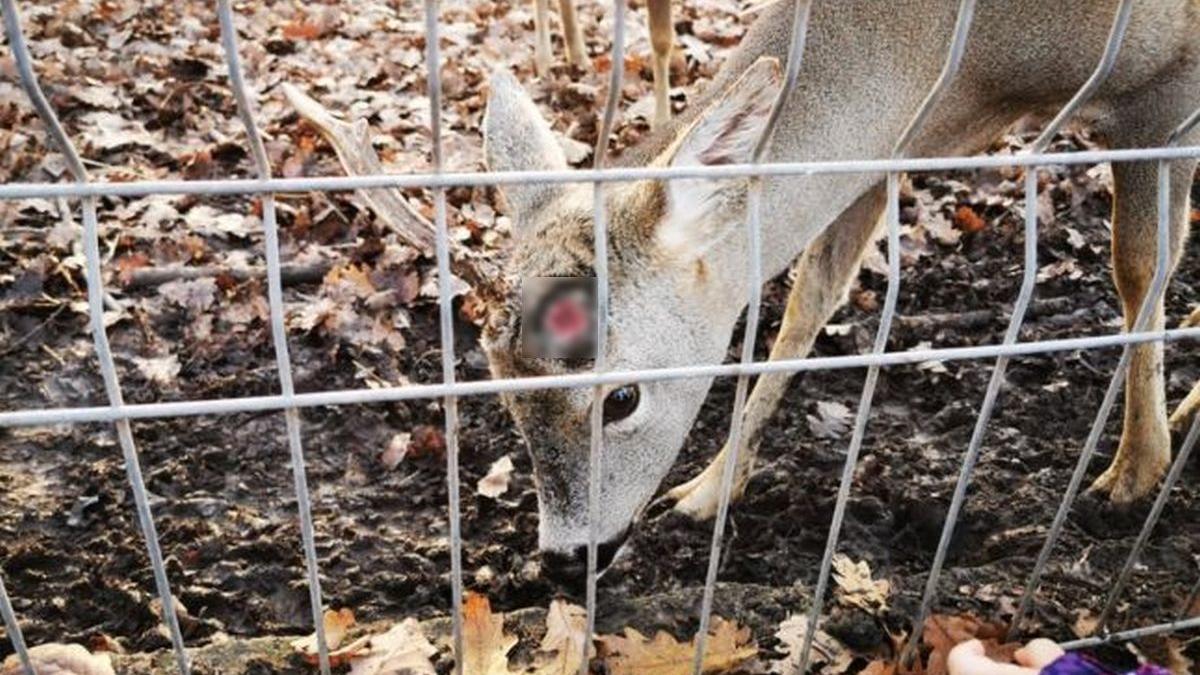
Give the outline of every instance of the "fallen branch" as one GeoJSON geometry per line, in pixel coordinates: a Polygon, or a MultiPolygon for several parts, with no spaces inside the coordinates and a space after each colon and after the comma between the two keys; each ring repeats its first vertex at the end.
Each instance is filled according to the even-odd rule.
{"type": "MultiPolygon", "coordinates": [[[[372,146],[368,125],[362,120],[349,123],[338,120],[322,105],[290,84],[284,83],[283,88],[285,95],[301,117],[318,130],[333,147],[343,168],[348,176],[385,174],[380,159],[372,146]]],[[[435,226],[415,210],[398,188],[372,188],[357,191],[377,217],[407,243],[427,255],[432,255],[435,249],[435,226]]],[[[451,239],[450,244],[451,264],[452,271],[464,280],[483,298],[503,298],[502,279],[498,268],[451,239]]]]}
{"type": "MultiPolygon", "coordinates": [[[[372,146],[366,121],[360,120],[352,124],[335,119],[324,107],[292,85],[283,83],[283,90],[289,101],[301,116],[329,140],[348,175],[380,175],[384,173],[382,165],[372,146]]],[[[426,255],[432,255],[435,245],[435,231],[433,225],[413,208],[398,188],[376,188],[357,191],[379,218],[403,239],[426,255]]]]}
{"type": "MultiPolygon", "coordinates": [[[[203,266],[199,267],[171,267],[135,269],[124,286],[127,290],[156,286],[178,280],[191,280],[222,276],[227,276],[239,281],[266,277],[266,267],[241,267],[203,266]]],[[[317,263],[302,265],[283,265],[281,269],[281,281],[284,286],[320,282],[332,267],[334,263],[327,261],[317,263]]]]}

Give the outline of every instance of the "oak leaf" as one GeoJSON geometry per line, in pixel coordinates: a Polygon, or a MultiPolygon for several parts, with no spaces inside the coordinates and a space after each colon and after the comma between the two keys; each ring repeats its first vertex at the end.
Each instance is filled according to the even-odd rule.
{"type": "Polygon", "coordinates": [[[591,641],[586,639],[586,609],[557,599],[550,604],[546,619],[546,633],[539,646],[540,651],[553,654],[550,659],[535,667],[531,675],[574,675],[578,672],[583,656],[581,648],[586,641],[589,658],[595,655],[595,650],[591,641]]]}
{"type": "Polygon", "coordinates": [[[386,632],[369,638],[366,654],[354,660],[351,665],[350,675],[436,675],[436,670],[429,658],[438,651],[424,635],[418,622],[412,618],[407,618],[404,622],[397,624],[386,632]]]}
{"type": "Polygon", "coordinates": [[[508,666],[508,654],[517,643],[518,638],[504,632],[504,614],[492,614],[488,597],[475,593],[468,593],[464,601],[463,614],[463,675],[513,675],[508,666]]]}
{"type": "MultiPolygon", "coordinates": [[[[344,608],[340,610],[325,610],[323,617],[326,643],[331,665],[338,667],[347,663],[352,659],[364,653],[368,642],[368,638],[361,638],[343,647],[342,644],[350,629],[355,623],[355,618],[351,610],[344,608]]],[[[309,665],[317,665],[319,661],[319,651],[316,631],[312,634],[292,641],[290,645],[309,665]]]]}
{"type": "MultiPolygon", "coordinates": [[[[793,614],[781,623],[776,635],[788,657],[773,664],[770,672],[784,674],[796,673],[799,669],[803,644],[809,631],[808,617],[801,614],[793,614]]],[[[838,640],[824,631],[818,629],[813,639],[809,660],[809,664],[819,663],[824,665],[818,672],[828,675],[840,674],[848,670],[853,660],[853,654],[838,640]]]]}
{"type": "MultiPolygon", "coordinates": [[[[93,654],[80,644],[66,644],[51,643],[36,646],[27,651],[34,668],[39,675],[115,675],[109,654],[93,654]]],[[[21,675],[25,672],[23,665],[16,655],[7,658],[0,667],[0,675],[21,675]]]]}
{"type": "MultiPolygon", "coordinates": [[[[652,640],[631,628],[626,628],[623,636],[599,636],[601,656],[611,675],[691,675],[695,652],[694,640],[688,643],[681,643],[665,632],[659,631],[652,640]]],[[[723,673],[756,656],[758,648],[752,643],[749,628],[740,628],[735,624],[714,616],[702,663],[702,673],[723,673]]]]}
{"type": "Polygon", "coordinates": [[[837,598],[842,604],[859,608],[873,614],[881,613],[887,609],[891,585],[887,580],[873,580],[869,565],[865,560],[856,563],[844,554],[837,554],[833,559],[833,579],[838,589],[837,598]]]}

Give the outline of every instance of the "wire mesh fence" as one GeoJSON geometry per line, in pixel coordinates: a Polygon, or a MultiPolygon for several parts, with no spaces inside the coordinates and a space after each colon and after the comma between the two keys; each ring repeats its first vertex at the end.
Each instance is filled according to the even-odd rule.
{"type": "MultiPolygon", "coordinates": [[[[962,463],[903,659],[911,659],[937,595],[938,583],[1009,362],[1019,356],[1078,350],[1121,349],[1121,356],[1022,595],[1011,629],[1016,635],[1032,609],[1041,581],[1121,388],[1136,345],[1200,339],[1200,328],[1152,329],[1151,316],[1164,291],[1169,271],[1170,162],[1200,156],[1200,148],[1181,144],[1200,119],[1200,109],[1181,122],[1161,147],[1046,154],[1052,137],[1096,93],[1114,68],[1135,2],[1120,0],[1102,56],[1092,75],[1023,154],[1012,156],[907,158],[909,144],[957,74],[970,36],[976,1],[961,0],[944,68],[887,159],[765,163],[763,157],[803,63],[812,0],[796,0],[784,83],[749,163],[714,166],[606,168],[607,143],[620,102],[622,68],[613,68],[591,170],[453,174],[443,170],[437,0],[423,2],[433,167],[432,173],[331,178],[273,178],[253,106],[254,96],[242,73],[230,0],[217,0],[215,8],[229,78],[258,178],[241,180],[92,182],[80,155],[39,86],[14,0],[0,0],[9,47],[30,102],[66,161],[73,183],[0,185],[0,201],[39,197],[81,200],[88,308],[92,338],[109,403],[103,406],[0,411],[0,428],[102,422],[115,425],[178,672],[189,673],[189,662],[131,427],[133,420],[260,411],[284,413],[320,672],[331,670],[301,430],[301,411],[308,407],[440,399],[445,413],[452,606],[462,606],[463,578],[457,402],[460,397],[567,388],[591,388],[598,401],[606,385],[712,377],[736,377],[730,436],[701,603],[694,672],[701,673],[751,376],[839,369],[865,369],[865,377],[808,618],[810,627],[819,623],[854,475],[869,422],[880,370],[892,366],[939,361],[996,359],[962,463]],[[106,196],[138,196],[157,194],[251,194],[261,197],[272,340],[279,377],[278,395],[134,404],[125,403],[103,320],[104,301],[96,199],[106,196]],[[436,238],[442,382],[356,390],[296,393],[284,322],[278,226],[273,192],[308,190],[329,191],[381,187],[419,187],[431,190],[436,238]],[[593,229],[597,302],[596,358],[592,372],[468,382],[456,381],[446,190],[454,187],[587,182],[594,187],[593,229]],[[720,179],[750,177],[745,234],[748,256],[746,333],[739,362],[634,370],[611,369],[605,364],[608,312],[608,225],[603,191],[610,183],[643,180],[720,179]],[[754,354],[762,292],[762,180],[767,177],[882,172],[886,177],[887,291],[871,352],[852,356],[755,361],[754,354]],[[903,172],[1024,166],[1024,253],[1022,282],[1002,344],[887,352],[900,285],[900,177],[903,172]],[[1155,161],[1158,167],[1155,272],[1131,330],[1113,335],[1026,342],[1018,340],[1036,284],[1038,231],[1037,198],[1039,165],[1155,161]]],[[[1200,434],[1200,416],[1192,424],[1099,615],[1100,634],[1063,644],[1072,649],[1200,627],[1200,618],[1181,617],[1151,626],[1108,632],[1111,617],[1200,434]]],[[[602,408],[591,406],[588,498],[590,519],[586,576],[587,632],[593,633],[597,608],[599,478],[604,468],[602,408]]],[[[34,668],[6,587],[0,577],[0,615],[21,665],[32,675],[34,668]]],[[[625,43],[624,0],[613,1],[612,62],[620,63],[625,43]]],[[[454,654],[463,654],[462,615],[452,611],[454,654]]],[[[815,630],[809,630],[799,660],[799,672],[808,669],[815,630]]],[[[582,649],[581,675],[588,671],[587,649],[582,649]]]]}

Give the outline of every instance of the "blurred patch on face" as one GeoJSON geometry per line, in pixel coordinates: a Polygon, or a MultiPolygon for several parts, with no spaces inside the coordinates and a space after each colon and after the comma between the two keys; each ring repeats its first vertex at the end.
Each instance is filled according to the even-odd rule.
{"type": "Polygon", "coordinates": [[[595,357],[596,317],[596,281],[594,277],[532,277],[524,280],[522,286],[522,341],[525,352],[531,357],[547,359],[590,359],[595,357]]]}

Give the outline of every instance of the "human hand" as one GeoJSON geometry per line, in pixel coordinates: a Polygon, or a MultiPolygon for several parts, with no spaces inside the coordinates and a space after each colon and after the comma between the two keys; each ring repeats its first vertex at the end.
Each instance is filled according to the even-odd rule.
{"type": "Polygon", "coordinates": [[[961,643],[952,649],[948,658],[948,669],[951,675],[1038,675],[1041,669],[1062,656],[1065,652],[1055,643],[1046,639],[1036,639],[1014,653],[1015,664],[1001,664],[987,657],[983,644],[978,639],[961,643]]]}

